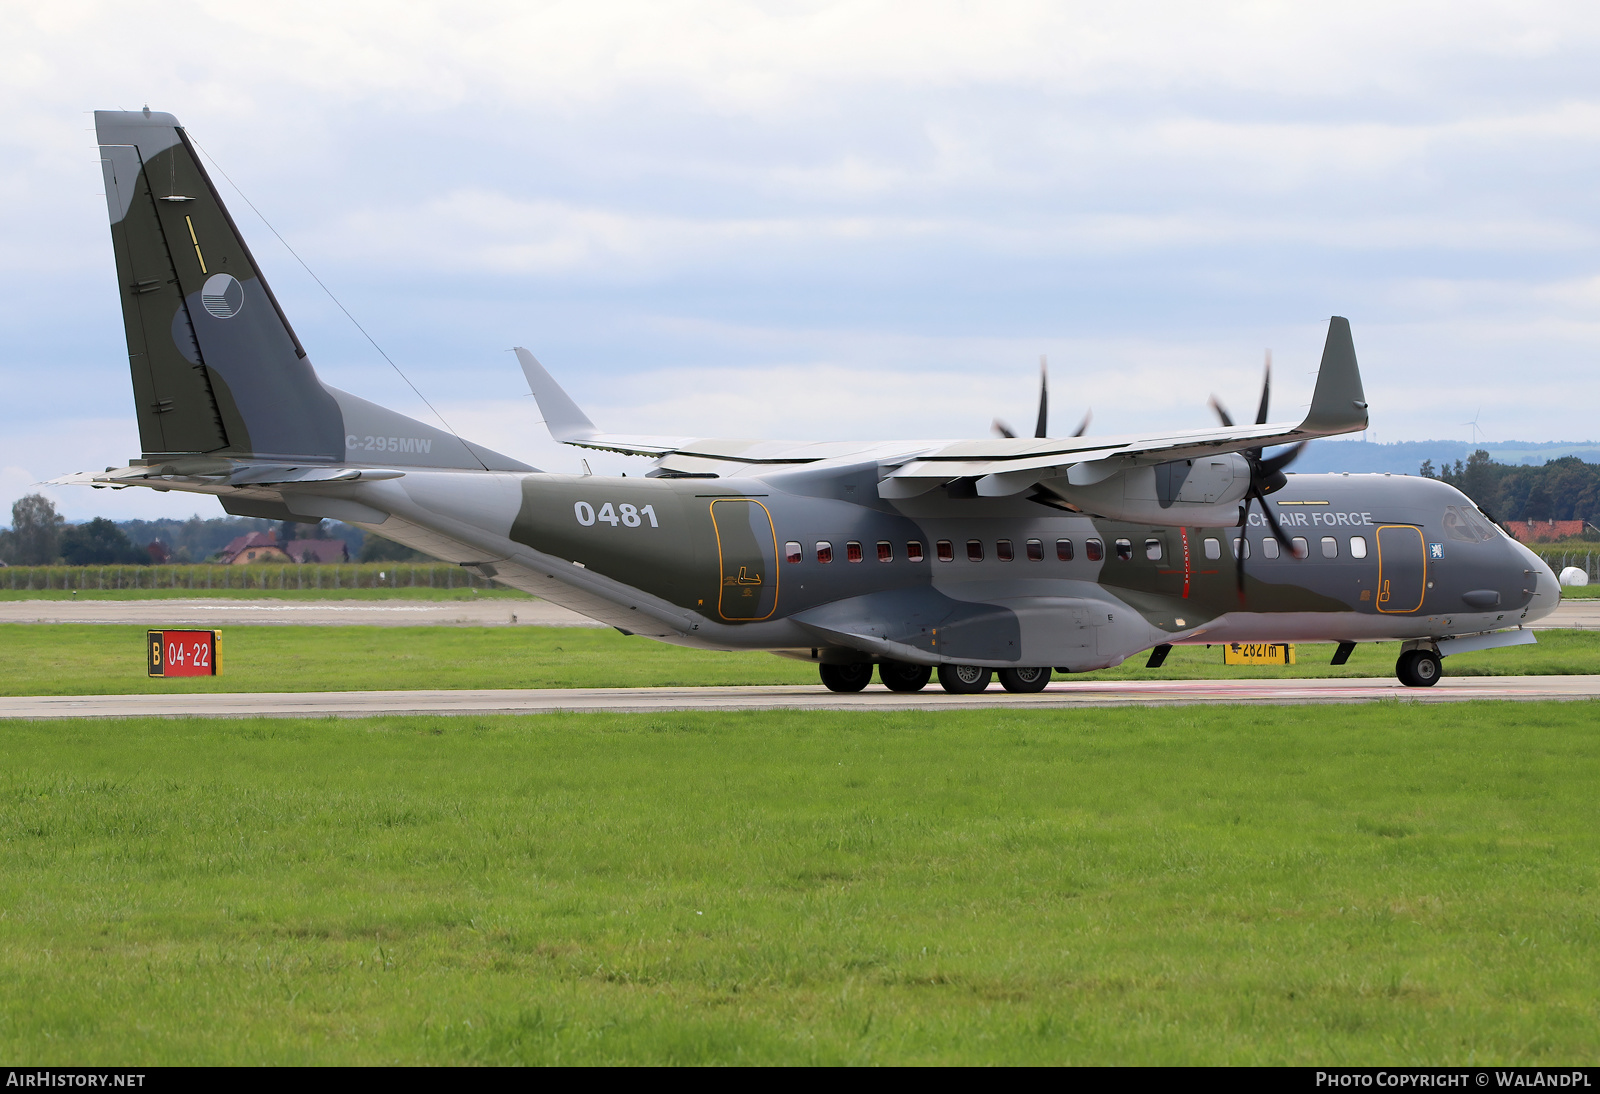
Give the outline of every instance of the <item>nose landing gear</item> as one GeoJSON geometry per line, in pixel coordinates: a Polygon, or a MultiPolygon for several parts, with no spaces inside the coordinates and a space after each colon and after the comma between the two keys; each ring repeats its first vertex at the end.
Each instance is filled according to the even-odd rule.
{"type": "Polygon", "coordinates": [[[1440,656],[1436,651],[1425,649],[1413,649],[1402,652],[1396,664],[1396,676],[1402,684],[1408,687],[1432,687],[1442,675],[1442,664],[1440,656]]]}

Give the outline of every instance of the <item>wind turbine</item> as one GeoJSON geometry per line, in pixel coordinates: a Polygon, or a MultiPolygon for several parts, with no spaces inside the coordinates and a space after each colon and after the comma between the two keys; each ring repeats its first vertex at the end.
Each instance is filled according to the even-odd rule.
{"type": "Polygon", "coordinates": [[[1481,415],[1481,405],[1480,405],[1473,419],[1468,422],[1460,423],[1471,426],[1472,432],[1472,444],[1477,445],[1477,435],[1480,431],[1478,422],[1481,415]]]}

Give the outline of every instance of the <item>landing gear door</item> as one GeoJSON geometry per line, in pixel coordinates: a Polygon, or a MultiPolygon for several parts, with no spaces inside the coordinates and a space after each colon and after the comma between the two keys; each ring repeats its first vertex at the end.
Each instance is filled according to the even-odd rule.
{"type": "Polygon", "coordinates": [[[1410,613],[1420,609],[1425,595],[1427,562],[1426,549],[1420,529],[1410,525],[1382,525],[1377,528],[1377,544],[1379,567],[1376,609],[1383,613],[1410,613]]]}
{"type": "Polygon", "coordinates": [[[717,539],[720,577],[717,610],[721,619],[733,622],[757,621],[770,618],[776,610],[779,572],[775,531],[769,511],[757,500],[724,498],[712,500],[710,508],[717,539]]]}

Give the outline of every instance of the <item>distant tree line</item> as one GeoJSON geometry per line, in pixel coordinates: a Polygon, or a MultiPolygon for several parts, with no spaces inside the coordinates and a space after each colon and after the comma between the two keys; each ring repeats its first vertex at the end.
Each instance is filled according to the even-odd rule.
{"type": "Polygon", "coordinates": [[[361,561],[429,561],[428,556],[335,520],[312,524],[240,517],[140,520],[116,522],[102,516],[80,524],[67,524],[48,498],[32,493],[18,500],[12,507],[11,528],[0,530],[0,562],[9,565],[144,565],[154,563],[189,563],[215,560],[233,539],[253,532],[274,531],[281,542],[297,539],[344,539],[352,558],[361,561]]]}
{"type": "Polygon", "coordinates": [[[1541,466],[1502,464],[1491,459],[1488,452],[1479,448],[1465,461],[1445,462],[1436,470],[1431,460],[1421,463],[1421,476],[1442,480],[1463,492],[1493,519],[1525,521],[1578,520],[1600,525],[1600,464],[1589,464],[1574,456],[1553,459],[1541,466]]]}

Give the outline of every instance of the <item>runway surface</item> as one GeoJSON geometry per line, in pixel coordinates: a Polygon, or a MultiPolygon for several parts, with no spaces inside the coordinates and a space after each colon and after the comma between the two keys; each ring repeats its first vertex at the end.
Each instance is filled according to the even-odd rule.
{"type": "Polygon", "coordinates": [[[999,689],[973,696],[946,695],[935,688],[912,694],[893,693],[876,684],[856,694],[834,694],[817,685],[731,687],[422,691],[20,697],[0,698],[0,718],[43,719],[160,716],[165,717],[366,716],[408,714],[482,715],[569,712],[633,712],[795,710],[1069,709],[1140,705],[1365,703],[1383,700],[1436,703],[1482,700],[1572,700],[1600,698],[1600,675],[1583,676],[1446,678],[1430,689],[1407,689],[1391,679],[1113,682],[1109,681],[1059,682],[1034,695],[1011,695],[999,689]]]}
{"type": "MultiPolygon", "coordinates": [[[[204,599],[0,601],[0,623],[69,623],[212,628],[242,625],[496,626],[521,625],[599,627],[604,625],[547,601],[497,598],[477,601],[306,601],[209,598],[204,599]]],[[[1553,614],[1530,629],[1600,629],[1600,599],[1564,600],[1553,614]]]]}

